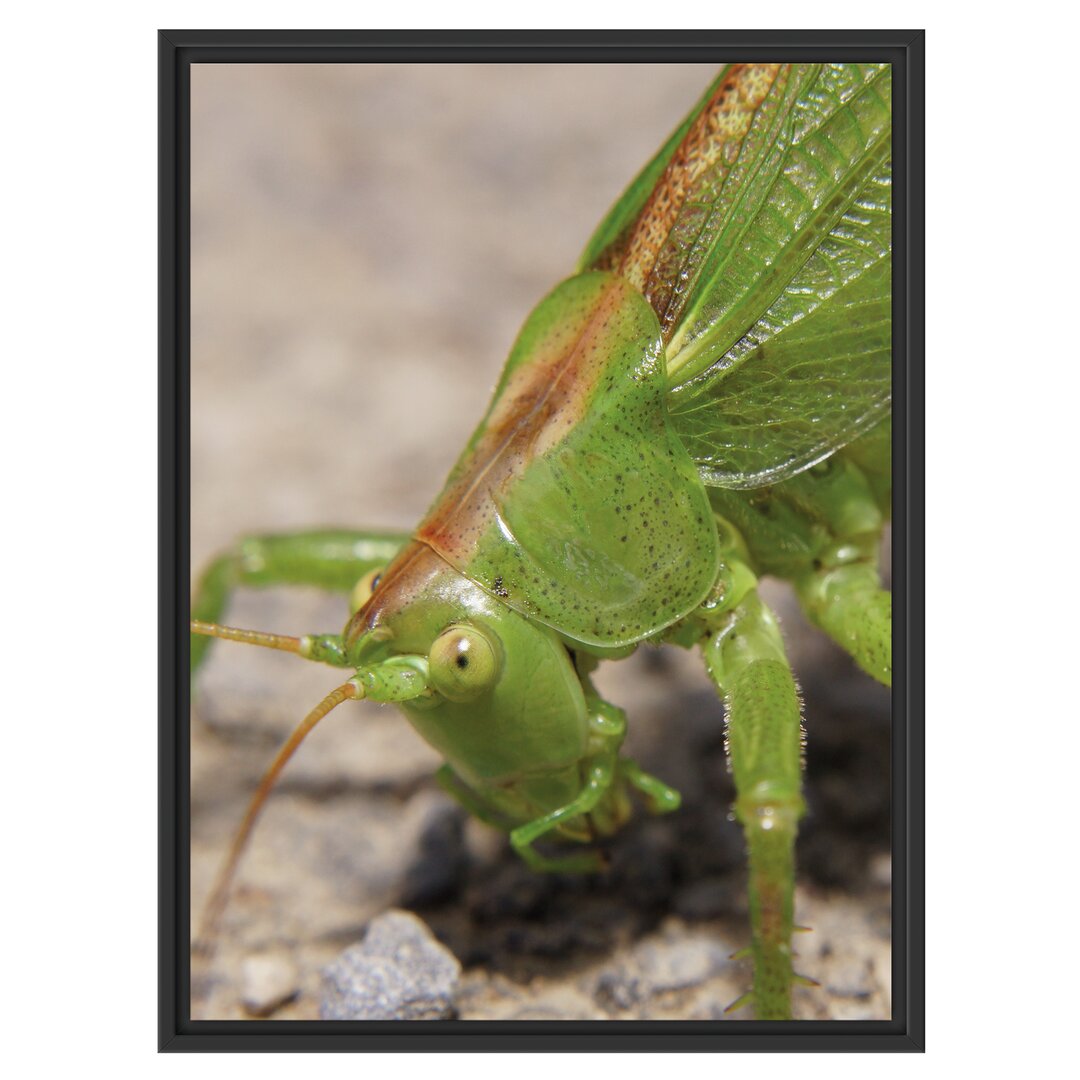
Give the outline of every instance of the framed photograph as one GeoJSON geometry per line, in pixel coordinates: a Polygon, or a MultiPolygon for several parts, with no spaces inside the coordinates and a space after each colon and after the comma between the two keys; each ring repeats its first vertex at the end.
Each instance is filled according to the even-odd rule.
{"type": "Polygon", "coordinates": [[[922,1049],[922,35],[918,32],[577,34],[161,31],[161,369],[162,373],[161,1030],[162,1049],[471,1049],[807,1049],[922,1049]]]}

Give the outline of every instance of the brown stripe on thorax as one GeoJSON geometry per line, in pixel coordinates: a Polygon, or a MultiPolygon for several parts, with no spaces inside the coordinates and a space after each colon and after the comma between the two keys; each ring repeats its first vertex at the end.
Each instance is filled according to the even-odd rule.
{"type": "Polygon", "coordinates": [[[591,395],[611,355],[603,337],[626,298],[627,283],[613,276],[595,304],[552,334],[545,347],[515,369],[495,401],[469,458],[458,467],[451,481],[414,535],[453,561],[467,559],[497,513],[500,495],[529,464],[565,438],[587,411],[591,395]]]}
{"type": "Polygon", "coordinates": [[[372,632],[423,592],[423,588],[431,574],[430,562],[435,556],[427,547],[414,541],[404,547],[380,575],[378,586],[363,607],[354,613],[345,630],[345,642],[347,647],[353,645],[361,634],[372,632]]]}
{"type": "Polygon", "coordinates": [[[747,134],[756,111],[768,94],[784,66],[780,64],[733,64],[727,75],[698,115],[678,146],[628,234],[620,244],[621,255],[612,267],[648,297],[647,282],[659,255],[688,198],[705,172],[723,161],[730,164],[726,157],[747,134]]]}

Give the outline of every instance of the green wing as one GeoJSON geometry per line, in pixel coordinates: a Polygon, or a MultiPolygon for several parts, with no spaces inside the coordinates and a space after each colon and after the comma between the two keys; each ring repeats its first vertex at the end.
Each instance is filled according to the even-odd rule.
{"type": "Polygon", "coordinates": [[[888,413],[891,387],[891,68],[887,65],[758,65],[728,65],[696,108],[604,220],[582,258],[582,265],[615,270],[639,288],[656,311],[666,351],[671,422],[708,485],[738,488],[758,487],[790,477],[848,443],[888,413]]]}

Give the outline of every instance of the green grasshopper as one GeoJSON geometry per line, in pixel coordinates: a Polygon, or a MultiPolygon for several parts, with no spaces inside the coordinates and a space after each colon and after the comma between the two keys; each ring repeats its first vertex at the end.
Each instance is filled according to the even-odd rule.
{"type": "Polygon", "coordinates": [[[597,228],[571,277],[546,296],[525,321],[487,411],[425,517],[410,536],[336,530],[244,539],[208,567],[192,600],[192,670],[214,636],[283,650],[351,672],[292,733],[258,787],[207,911],[208,934],[224,905],[228,884],[266,796],[295,748],[322,717],[349,698],[393,702],[446,761],[437,778],[477,818],[506,830],[515,851],[537,871],[593,872],[605,864],[594,844],[627,822],[634,792],[657,814],[677,810],[679,794],[620,753],[627,717],[598,693],[590,677],[601,659],[622,659],[644,642],[698,648],[726,709],[728,751],[750,864],[753,988],[746,996],[759,1020],[790,1017],[795,835],[803,810],[801,705],[775,617],[757,595],[757,578],[770,574],[792,582],[806,614],[878,681],[891,684],[891,601],[878,580],[877,549],[890,504],[891,82],[889,65],[729,64],[597,228]],[[220,625],[234,587],[311,584],[349,596],[352,614],[342,633],[288,637],[220,625]]]}

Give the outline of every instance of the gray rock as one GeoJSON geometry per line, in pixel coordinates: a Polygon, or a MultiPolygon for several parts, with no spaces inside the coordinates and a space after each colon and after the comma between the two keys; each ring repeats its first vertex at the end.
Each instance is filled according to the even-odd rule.
{"type": "Polygon", "coordinates": [[[831,962],[825,981],[827,988],[837,996],[862,1000],[869,998],[873,992],[875,986],[872,965],[867,959],[853,955],[840,955],[831,962]]]}
{"type": "Polygon", "coordinates": [[[648,942],[638,949],[636,958],[642,981],[654,993],[685,989],[699,985],[727,966],[729,950],[706,937],[697,935],[692,937],[648,942]]]}
{"type": "Polygon", "coordinates": [[[319,1016],[326,1020],[447,1019],[454,1015],[454,996],[461,974],[461,965],[453,955],[435,939],[426,925],[412,913],[397,910],[385,913],[372,921],[363,941],[350,947],[323,971],[323,988],[319,1016]]]}
{"type": "Polygon", "coordinates": [[[597,981],[594,993],[595,1001],[608,1011],[627,1010],[640,1003],[646,992],[637,976],[623,969],[603,972],[597,981]]]}
{"type": "Polygon", "coordinates": [[[250,956],[244,960],[241,973],[242,999],[245,1010],[251,1015],[259,1017],[268,1016],[299,993],[300,982],[298,969],[290,957],[282,953],[264,953],[250,956]]]}

